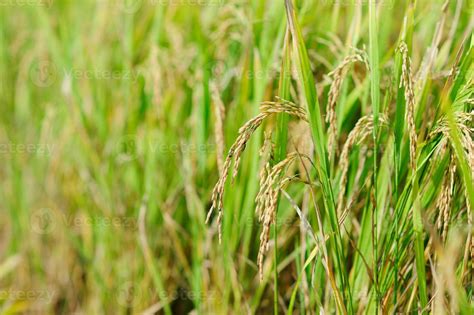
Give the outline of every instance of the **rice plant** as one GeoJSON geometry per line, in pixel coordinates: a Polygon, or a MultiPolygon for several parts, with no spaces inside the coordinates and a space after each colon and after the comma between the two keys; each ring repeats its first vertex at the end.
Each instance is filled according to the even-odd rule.
{"type": "Polygon", "coordinates": [[[474,26],[473,3],[469,0],[424,1],[420,0],[344,1],[320,0],[121,1],[14,0],[0,2],[0,102],[3,114],[0,119],[0,209],[0,313],[81,314],[423,314],[474,314],[473,298],[474,108],[474,26]]]}

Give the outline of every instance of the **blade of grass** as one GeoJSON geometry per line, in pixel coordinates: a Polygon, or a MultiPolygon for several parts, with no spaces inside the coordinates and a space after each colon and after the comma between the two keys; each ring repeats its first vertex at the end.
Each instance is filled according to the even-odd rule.
{"type": "MultiPolygon", "coordinates": [[[[394,151],[394,165],[395,169],[394,184],[394,199],[395,209],[399,199],[400,182],[402,175],[402,171],[401,167],[402,159],[401,155],[402,153],[402,141],[404,133],[405,117],[405,105],[404,92],[400,85],[402,70],[402,59],[400,54],[397,54],[395,63],[396,73],[395,83],[397,88],[396,105],[394,132],[394,140],[395,144],[394,151]]],[[[414,8],[412,3],[410,2],[407,7],[401,37],[400,39],[407,43],[409,54],[411,51],[411,41],[413,30],[413,14],[414,8]]],[[[395,228],[396,232],[395,237],[395,252],[394,291],[393,295],[394,299],[394,305],[397,305],[398,285],[398,277],[397,277],[399,266],[398,252],[400,239],[399,234],[399,229],[398,225],[400,221],[400,213],[395,210],[395,228]]]]}
{"type": "Polygon", "coordinates": [[[288,23],[291,32],[294,51],[297,56],[297,69],[299,77],[299,83],[303,89],[307,107],[310,118],[310,126],[317,157],[317,163],[315,163],[319,178],[322,184],[325,208],[330,222],[331,230],[333,236],[330,239],[332,254],[335,260],[336,272],[343,292],[344,302],[345,305],[338,305],[339,310],[345,312],[346,308],[352,313],[352,303],[346,267],[342,241],[339,227],[333,191],[330,180],[328,156],[326,145],[326,138],[315,84],[302,34],[298,23],[293,1],[286,0],[285,3],[287,13],[288,23]]]}
{"type": "Polygon", "coordinates": [[[378,283],[378,271],[377,236],[378,232],[377,227],[376,220],[378,208],[377,202],[378,198],[377,187],[377,177],[378,139],[378,134],[380,103],[380,79],[379,56],[376,9],[377,11],[376,2],[374,1],[370,1],[369,8],[369,58],[370,70],[371,96],[373,120],[374,161],[373,166],[373,181],[374,185],[373,189],[374,193],[374,204],[372,218],[372,231],[373,264],[376,300],[376,312],[378,313],[380,302],[378,283]]]}
{"type": "MultiPolygon", "coordinates": [[[[283,55],[279,83],[278,94],[282,99],[289,100],[290,96],[291,72],[291,46],[289,29],[286,30],[284,45],[284,53],[283,55]]],[[[288,132],[288,122],[289,118],[287,114],[278,115],[277,122],[276,140],[277,150],[275,157],[275,162],[278,162],[284,159],[286,155],[286,151],[288,132]]],[[[278,315],[278,258],[277,231],[278,219],[274,226],[274,281],[274,314],[278,315]]],[[[280,198],[279,198],[277,207],[280,207],[280,198]]]]}
{"type": "Polygon", "coordinates": [[[294,288],[293,289],[288,309],[288,315],[292,315],[297,292],[302,279],[302,276],[306,269],[315,258],[316,258],[319,251],[319,247],[316,243],[315,246],[306,260],[302,269],[299,275],[294,288]]]}

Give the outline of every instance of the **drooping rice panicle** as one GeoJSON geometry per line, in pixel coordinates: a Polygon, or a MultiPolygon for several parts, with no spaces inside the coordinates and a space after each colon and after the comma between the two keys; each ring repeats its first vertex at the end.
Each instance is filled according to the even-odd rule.
{"type": "Polygon", "coordinates": [[[255,117],[246,122],[239,130],[239,134],[236,140],[230,149],[224,163],[223,170],[212,192],[212,205],[207,215],[206,222],[209,221],[214,209],[218,211],[218,219],[217,217],[219,241],[222,241],[222,236],[221,227],[223,215],[223,197],[225,184],[232,164],[232,159],[234,162],[232,180],[236,178],[238,171],[242,154],[251,136],[267,117],[272,114],[285,113],[294,116],[303,120],[307,120],[304,109],[291,102],[282,100],[278,100],[277,102],[262,102],[260,109],[260,113],[255,117]]]}
{"type": "Polygon", "coordinates": [[[441,234],[441,240],[446,242],[447,231],[449,222],[450,214],[450,208],[452,197],[454,181],[454,177],[456,169],[455,163],[451,162],[448,173],[449,176],[445,179],[440,195],[437,202],[437,207],[439,210],[438,221],[437,225],[439,230],[441,234]]]}
{"type": "Polygon", "coordinates": [[[276,164],[270,169],[268,171],[258,194],[256,198],[256,212],[262,225],[262,230],[260,236],[260,243],[257,260],[257,264],[259,269],[260,279],[263,280],[263,264],[264,254],[268,249],[270,230],[271,224],[275,224],[278,198],[280,190],[288,181],[282,178],[282,172],[298,157],[298,153],[290,153],[285,159],[276,164]]]}
{"type": "Polygon", "coordinates": [[[406,119],[408,126],[410,147],[410,162],[411,168],[414,172],[416,168],[416,158],[417,138],[415,120],[415,99],[413,78],[411,60],[408,54],[408,48],[405,42],[401,42],[399,49],[402,55],[403,60],[402,65],[402,78],[399,83],[405,87],[406,115],[406,119]]]}
{"type": "MultiPolygon", "coordinates": [[[[341,214],[344,207],[344,200],[345,190],[347,183],[347,175],[349,167],[349,156],[351,148],[356,144],[362,142],[366,138],[372,133],[373,125],[373,116],[365,116],[360,118],[353,129],[351,131],[343,147],[340,158],[341,177],[339,183],[339,187],[340,187],[337,200],[337,210],[338,214],[341,214]]],[[[379,124],[382,125],[388,122],[384,116],[379,116],[379,124]]]]}
{"type": "Polygon", "coordinates": [[[335,151],[337,151],[337,125],[336,104],[339,97],[341,86],[344,79],[349,69],[350,65],[356,62],[360,62],[364,64],[368,70],[369,68],[366,53],[362,51],[357,50],[354,54],[345,57],[341,63],[331,72],[327,75],[333,78],[328,95],[328,102],[326,112],[326,121],[329,125],[328,130],[328,148],[331,160],[335,151]]]}

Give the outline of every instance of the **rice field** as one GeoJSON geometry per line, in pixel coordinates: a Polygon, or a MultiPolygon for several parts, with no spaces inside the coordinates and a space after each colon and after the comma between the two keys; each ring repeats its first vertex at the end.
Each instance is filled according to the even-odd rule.
{"type": "Polygon", "coordinates": [[[0,314],[474,314],[474,238],[473,233],[474,177],[474,1],[468,0],[149,0],[0,0],[0,314]]]}

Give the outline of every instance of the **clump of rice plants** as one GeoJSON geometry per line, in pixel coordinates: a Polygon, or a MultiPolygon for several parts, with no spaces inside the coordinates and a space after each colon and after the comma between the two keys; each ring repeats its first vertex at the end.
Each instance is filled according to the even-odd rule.
{"type": "MultiPolygon", "coordinates": [[[[316,224],[311,227],[313,238],[308,246],[315,248],[310,255],[303,255],[305,268],[298,270],[312,280],[310,292],[326,292],[317,294],[316,308],[343,313],[400,312],[440,313],[445,312],[472,313],[472,267],[474,248],[472,233],[472,179],[474,160],[472,93],[474,89],[472,79],[472,44],[468,43],[472,34],[466,34],[446,75],[440,79],[444,85],[440,95],[431,100],[420,94],[431,93],[425,88],[428,78],[421,76],[433,67],[425,59],[417,76],[413,72],[406,31],[413,31],[413,25],[407,25],[407,16],[392,60],[393,74],[388,86],[381,86],[379,59],[377,5],[369,3],[369,25],[370,53],[356,49],[356,53],[344,57],[339,65],[327,75],[331,80],[324,113],[320,108],[308,54],[293,2],[288,0],[285,4],[288,21],[277,102],[265,103],[265,111],[249,121],[239,131],[239,136],[229,151],[224,168],[214,189],[207,222],[215,208],[218,212],[219,242],[222,238],[223,196],[228,172],[234,157],[234,172],[232,178],[236,177],[242,153],[251,134],[260,127],[270,111],[278,115],[289,114],[303,120],[311,131],[315,151],[312,157],[294,151],[278,156],[271,153],[261,165],[259,191],[255,200],[257,217],[262,224],[257,262],[261,282],[264,277],[264,253],[269,249],[271,225],[276,225],[278,208],[291,206],[280,203],[282,191],[291,202],[303,225],[309,225],[298,204],[304,194],[311,194],[313,201],[307,205],[307,212],[314,210],[317,214],[316,224]],[[339,154],[338,126],[336,109],[342,84],[354,62],[361,62],[366,68],[365,80],[370,84],[371,111],[359,119],[350,131],[339,154]],[[454,217],[463,228],[451,228],[451,240],[463,240],[454,257],[445,257],[452,248],[447,239],[447,231],[454,217]],[[306,169],[307,179],[298,170],[288,171],[289,165],[304,158],[310,161],[311,170],[306,169]],[[295,200],[283,189],[295,181],[305,184],[296,193],[300,199],[295,200]],[[299,105],[280,99],[278,95],[287,95],[291,84],[299,105]],[[446,279],[444,274],[440,256],[449,261],[453,279],[446,279]],[[355,146],[370,157],[361,161],[352,157],[355,146]],[[314,283],[318,266],[322,282],[314,283]],[[296,76],[287,71],[290,67],[297,68],[296,76]],[[458,199],[454,208],[452,198],[456,192],[458,199]],[[384,105],[380,104],[381,93],[385,96],[384,105]],[[314,196],[314,189],[320,192],[319,198],[314,196]],[[457,165],[465,165],[457,173],[457,165]],[[468,72],[459,74],[459,67],[468,72]],[[324,114],[327,126],[322,126],[324,114]],[[286,79],[286,87],[280,84],[286,79]]],[[[287,134],[288,120],[283,124],[272,121],[267,129],[287,134]]],[[[277,151],[276,147],[286,148],[285,138],[274,137],[269,150],[277,151]]],[[[295,293],[286,312],[293,313],[295,293]]],[[[277,232],[275,228],[273,250],[277,252],[277,232]]],[[[435,48],[431,47],[425,58],[433,58],[435,48]]],[[[293,293],[303,289],[298,281],[293,288],[293,293]]],[[[273,268],[278,269],[276,254],[273,268]]]]}

